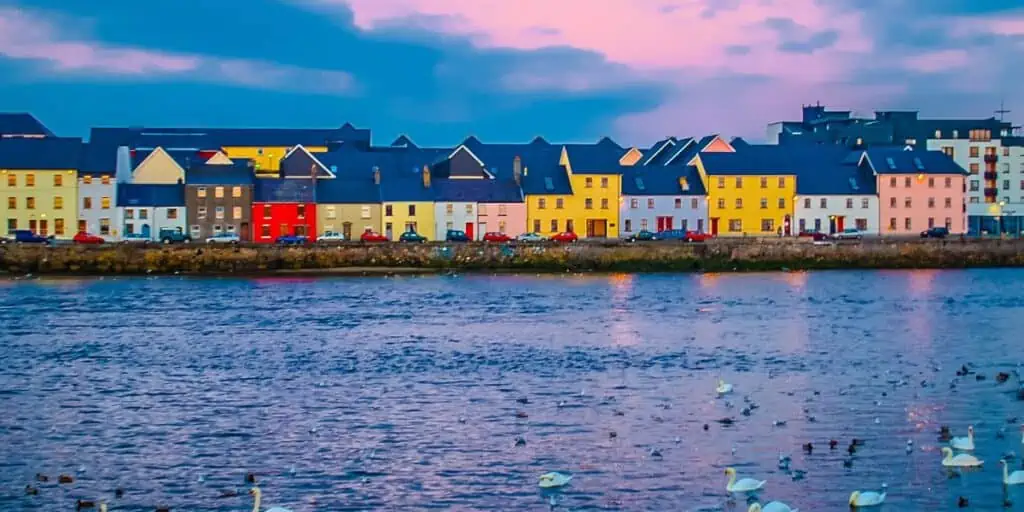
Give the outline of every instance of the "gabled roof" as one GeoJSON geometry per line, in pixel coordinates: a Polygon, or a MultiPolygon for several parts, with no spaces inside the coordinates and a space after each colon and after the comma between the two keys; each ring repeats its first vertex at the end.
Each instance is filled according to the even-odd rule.
{"type": "Polygon", "coordinates": [[[676,146],[678,140],[674,137],[669,137],[657,142],[648,150],[644,152],[644,157],[641,161],[641,165],[649,165],[655,163],[658,158],[668,158],[662,154],[670,150],[676,146]]]}
{"type": "Polygon", "coordinates": [[[393,165],[392,153],[346,150],[319,154],[319,159],[333,171],[335,179],[317,180],[317,199],[320,204],[368,204],[381,202],[380,186],[374,183],[374,167],[378,168],[383,176],[383,169],[393,165]]]}
{"type": "Polygon", "coordinates": [[[667,146],[656,158],[652,159],[651,165],[655,165],[660,164],[665,166],[675,164],[679,164],[686,165],[689,161],[703,146],[696,143],[693,138],[689,137],[677,140],[674,146],[667,146]]]}
{"type": "Polygon", "coordinates": [[[740,137],[735,137],[729,142],[733,147],[738,150],[745,147],[749,147],[750,145],[746,140],[740,137]]]}
{"type": "Polygon", "coordinates": [[[433,162],[437,160],[439,155],[446,155],[452,150],[435,148],[422,148],[413,150],[389,153],[389,163],[381,168],[381,181],[380,190],[381,200],[385,202],[433,202],[435,193],[433,187],[437,179],[431,170],[431,187],[425,187],[423,181],[423,167],[430,167],[433,162]]]}
{"type": "Polygon", "coordinates": [[[292,147],[282,158],[280,164],[280,173],[282,177],[304,179],[309,178],[312,173],[303,168],[298,172],[294,172],[296,166],[305,167],[307,163],[311,169],[316,169],[316,178],[334,178],[333,172],[319,160],[315,154],[309,151],[303,145],[299,144],[292,147]]]}
{"type": "Polygon", "coordinates": [[[30,113],[0,113],[0,137],[31,136],[53,137],[55,135],[30,113]]]}
{"type": "Polygon", "coordinates": [[[230,165],[206,164],[191,167],[187,170],[185,179],[186,185],[196,185],[213,186],[217,185],[230,186],[236,186],[253,185],[254,181],[253,167],[248,160],[235,161],[230,165]]]}
{"type": "MultiPolygon", "coordinates": [[[[173,159],[183,170],[193,166],[202,164],[205,160],[194,150],[169,150],[162,148],[158,148],[173,159]]],[[[132,169],[136,169],[152,155],[157,149],[152,150],[131,150],[132,164],[132,169]]],[[[116,159],[116,147],[114,150],[116,159]]]]}
{"type": "Polygon", "coordinates": [[[965,175],[970,174],[942,151],[907,151],[900,149],[867,149],[861,162],[866,161],[875,174],[944,174],[965,175]]]}
{"type": "Polygon", "coordinates": [[[550,144],[549,143],[549,142],[541,136],[537,135],[534,139],[531,140],[530,144],[533,145],[541,145],[541,146],[550,144]]]}
{"type": "Polygon", "coordinates": [[[80,138],[59,138],[55,137],[37,138],[0,138],[0,169],[23,170],[77,170],[81,164],[83,144],[80,138]]]}
{"type": "Polygon", "coordinates": [[[414,148],[418,147],[409,137],[403,134],[396,138],[390,145],[391,147],[414,148]]]}
{"type": "Polygon", "coordinates": [[[184,184],[136,184],[118,183],[116,196],[117,206],[122,207],[181,207],[185,206],[184,184]]]}
{"type": "Polygon", "coordinates": [[[274,203],[311,203],[316,202],[316,189],[312,180],[307,180],[280,178],[260,178],[254,180],[253,202],[274,203]]]}
{"type": "Polygon", "coordinates": [[[620,174],[629,167],[621,165],[620,160],[625,151],[616,145],[599,144],[563,144],[568,157],[569,163],[573,174],[620,174]]]}
{"type": "Polygon", "coordinates": [[[624,148],[608,136],[605,136],[598,140],[596,144],[599,146],[617,149],[620,150],[624,150],[624,148]]]}
{"type": "Polygon", "coordinates": [[[622,195],[653,196],[667,195],[674,196],[693,196],[704,195],[706,192],[696,167],[690,166],[639,166],[630,168],[622,176],[622,195]],[[682,178],[685,178],[687,189],[683,189],[682,178]]]}
{"type": "Polygon", "coordinates": [[[716,153],[701,152],[696,155],[704,166],[705,172],[711,175],[762,175],[795,174],[799,167],[798,161],[794,156],[795,148],[786,146],[766,145],[752,145],[740,151],[716,153]]]}
{"type": "Polygon", "coordinates": [[[800,148],[792,148],[797,166],[796,192],[800,195],[876,195],[876,181],[873,175],[858,164],[856,158],[862,152],[849,150],[841,146],[828,145],[800,148]]]}

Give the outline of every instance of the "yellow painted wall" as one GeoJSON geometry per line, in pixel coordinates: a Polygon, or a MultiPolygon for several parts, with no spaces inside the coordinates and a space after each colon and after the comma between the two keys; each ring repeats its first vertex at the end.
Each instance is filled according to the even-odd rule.
{"type": "MultiPolygon", "coordinates": [[[[435,231],[435,216],[434,211],[435,207],[433,202],[385,202],[382,206],[382,223],[379,231],[386,234],[388,222],[392,224],[392,240],[396,240],[405,230],[406,223],[415,221],[417,232],[431,241],[439,239],[435,231]],[[409,215],[408,209],[410,205],[415,206],[415,215],[409,215]],[[386,214],[390,205],[391,215],[386,214]]],[[[439,238],[444,239],[443,233],[439,238]]]]}
{"type": "Polygon", "coordinates": [[[161,148],[157,148],[142,162],[134,169],[132,179],[134,183],[141,184],[175,184],[184,179],[184,172],[180,165],[169,155],[161,148]]]}
{"type": "Polygon", "coordinates": [[[549,237],[555,233],[564,231],[566,227],[566,222],[572,215],[567,206],[573,201],[573,195],[526,195],[527,213],[526,232],[536,232],[549,237]],[[557,230],[551,230],[551,220],[557,221],[557,230]],[[558,207],[558,199],[562,199],[562,207],[558,207]],[[539,229],[537,229],[537,221],[539,221],[539,229]]]}
{"type": "Polygon", "coordinates": [[[58,238],[69,239],[77,233],[77,223],[78,179],[76,170],[0,170],[0,223],[0,230],[5,234],[9,231],[10,220],[15,220],[15,229],[31,229],[31,221],[35,221],[35,231],[39,234],[54,235],[58,238]],[[35,181],[29,186],[29,175],[35,181]],[[34,208],[28,208],[30,199],[34,208]],[[62,234],[58,227],[63,223],[62,234]],[[47,223],[44,231],[43,221],[47,223]],[[9,203],[13,200],[13,209],[9,203]],[[10,182],[12,175],[15,182],[10,182]],[[59,177],[60,184],[55,183],[59,177]]]}
{"type": "MultiPolygon", "coordinates": [[[[351,239],[358,240],[360,236],[367,228],[380,232],[382,228],[381,214],[382,210],[381,204],[317,204],[317,210],[318,228],[320,232],[316,235],[321,235],[327,231],[343,232],[343,226],[345,222],[351,223],[351,239]],[[368,217],[363,214],[365,206],[368,211],[368,217]]],[[[419,214],[419,205],[416,212],[419,214]]]]}
{"type": "MultiPolygon", "coordinates": [[[[280,161],[292,148],[292,146],[241,147],[233,147],[222,147],[223,151],[232,159],[238,158],[249,159],[253,160],[256,165],[257,172],[264,173],[276,173],[280,168],[280,161]]],[[[308,151],[312,153],[323,152],[327,152],[327,147],[321,146],[302,146],[308,151]]]]}
{"type": "MultiPolygon", "coordinates": [[[[714,224],[713,219],[718,219],[717,236],[777,236],[777,230],[784,227],[785,215],[793,219],[796,178],[793,174],[753,175],[708,175],[701,161],[698,157],[695,161],[708,194],[708,216],[710,225],[714,224]],[[771,219],[773,224],[770,231],[762,231],[762,223],[763,219],[771,219]],[[730,220],[739,220],[741,224],[739,231],[730,231],[730,220]],[[762,207],[761,199],[766,199],[766,207],[762,207]]],[[[791,231],[796,228],[791,224],[791,231]]]]}

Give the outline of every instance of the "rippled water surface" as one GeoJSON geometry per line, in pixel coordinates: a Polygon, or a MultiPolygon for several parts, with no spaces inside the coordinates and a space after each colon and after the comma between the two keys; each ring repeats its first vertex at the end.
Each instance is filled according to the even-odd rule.
{"type": "Polygon", "coordinates": [[[1019,470],[1024,403],[1015,397],[1016,379],[1000,385],[994,377],[1024,361],[1024,270],[838,272],[717,275],[507,276],[307,279],[189,279],[183,278],[4,281],[0,290],[0,510],[71,511],[76,499],[107,499],[112,510],[152,510],[158,503],[189,511],[250,510],[244,474],[257,474],[265,503],[301,510],[547,510],[553,498],[557,510],[747,510],[745,499],[727,500],[724,467],[768,482],[760,496],[809,511],[844,510],[851,490],[889,488],[884,511],[955,510],[962,495],[974,510],[1000,510],[1009,498],[1011,510],[1024,510],[1024,488],[1003,492],[998,460],[1006,451],[1018,454],[1011,467],[1019,470]],[[944,424],[961,436],[973,422],[984,470],[952,475],[941,468],[937,431],[944,424]],[[551,494],[537,488],[537,476],[552,469],[574,474],[571,485],[551,494]],[[719,375],[736,386],[724,400],[713,395],[719,375]],[[965,362],[986,380],[954,375],[965,362]],[[792,456],[791,471],[778,469],[779,451],[792,456]],[[845,450],[854,437],[865,443],[851,459],[845,450]],[[76,476],[71,486],[54,483],[60,472],[76,476]],[[50,483],[34,483],[37,471],[50,475],[50,483]],[[38,496],[25,496],[28,482],[39,486],[38,496]]]}

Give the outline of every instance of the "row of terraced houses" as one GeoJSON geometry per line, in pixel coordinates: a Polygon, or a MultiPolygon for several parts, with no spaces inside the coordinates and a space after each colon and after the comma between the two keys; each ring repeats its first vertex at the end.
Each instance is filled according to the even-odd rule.
{"type": "MultiPolygon", "coordinates": [[[[243,240],[270,243],[283,234],[315,236],[332,230],[352,239],[369,229],[393,238],[410,229],[432,240],[443,239],[448,229],[462,230],[476,240],[487,232],[552,234],[571,230],[583,238],[626,238],[644,230],[684,229],[722,236],[793,236],[804,231],[835,232],[854,227],[868,234],[905,235],[942,225],[959,234],[967,231],[969,206],[973,203],[975,164],[959,165],[945,145],[938,150],[905,141],[820,140],[812,135],[825,111],[805,109],[804,123],[791,123],[778,130],[772,144],[753,144],[716,135],[665,138],[648,147],[625,147],[606,137],[592,143],[552,143],[541,137],[519,144],[484,143],[472,136],[451,147],[420,147],[405,135],[386,145],[373,145],[370,131],[347,124],[331,129],[177,128],[132,127],[92,129],[88,140],[56,136],[29,113],[0,114],[0,216],[9,232],[25,229],[63,239],[84,231],[114,241],[129,235],[157,239],[162,229],[178,230],[199,239],[221,233],[237,233],[243,240]]],[[[1024,161],[1024,142],[996,126],[996,138],[991,132],[994,119],[962,122],[962,141],[952,132],[958,151],[989,156],[992,140],[998,140],[1006,159],[1024,161]]],[[[1024,222],[1008,221],[1003,201],[998,223],[975,221],[977,227],[1024,230],[1024,222]]],[[[986,165],[986,204],[990,184],[986,165]]],[[[1024,204],[1024,176],[1019,201],[1024,204]]]]}

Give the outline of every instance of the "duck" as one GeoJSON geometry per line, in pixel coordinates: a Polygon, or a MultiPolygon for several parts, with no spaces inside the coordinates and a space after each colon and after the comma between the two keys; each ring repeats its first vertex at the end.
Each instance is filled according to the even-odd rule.
{"type": "Polygon", "coordinates": [[[725,469],[725,474],[729,476],[729,479],[726,488],[727,491],[731,493],[744,492],[751,492],[761,489],[767,482],[763,480],[759,481],[751,478],[744,478],[737,481],[736,470],[731,467],[725,469]]]}
{"type": "Polygon", "coordinates": [[[1024,484],[1024,470],[1017,470],[1011,473],[1008,470],[1008,462],[1003,458],[1000,462],[1002,466],[1003,476],[1003,484],[1007,486],[1012,485],[1019,485],[1024,484]]]}
{"type": "Polygon", "coordinates": [[[943,447],[942,450],[943,457],[942,464],[945,467],[979,467],[983,465],[983,461],[969,454],[959,454],[954,457],[952,448],[947,447],[943,447]]]}
{"type": "MultiPolygon", "coordinates": [[[[261,496],[261,490],[257,487],[253,487],[249,490],[249,494],[253,496],[254,502],[252,512],[260,512],[261,496]]],[[[263,512],[293,512],[292,509],[289,509],[282,507],[275,506],[263,512]]]]}
{"type": "Polygon", "coordinates": [[[569,484],[573,478],[572,476],[557,472],[548,472],[540,476],[538,485],[542,488],[558,488],[569,484]]]}
{"type": "Polygon", "coordinates": [[[63,484],[73,483],[74,479],[70,476],[65,474],[60,474],[58,478],[58,483],[63,484]]]}
{"type": "Polygon", "coordinates": [[[887,494],[885,490],[887,485],[883,484],[881,493],[870,491],[855,491],[851,493],[849,500],[849,504],[851,508],[870,507],[880,505],[884,502],[887,494]]]}
{"type": "Polygon", "coordinates": [[[783,503],[778,501],[772,501],[763,506],[756,502],[750,505],[748,512],[798,512],[798,509],[794,509],[783,503]]]}
{"type": "Polygon", "coordinates": [[[733,390],[733,385],[726,382],[722,379],[719,379],[716,389],[717,394],[721,395],[731,393],[733,390]]]}
{"type": "Polygon", "coordinates": [[[974,440],[974,433],[973,426],[968,426],[968,433],[967,437],[955,437],[950,440],[950,446],[954,449],[962,451],[972,451],[975,449],[974,440]]]}
{"type": "Polygon", "coordinates": [[[76,505],[76,510],[90,509],[95,507],[95,503],[90,500],[84,500],[78,499],[76,505]]]}

